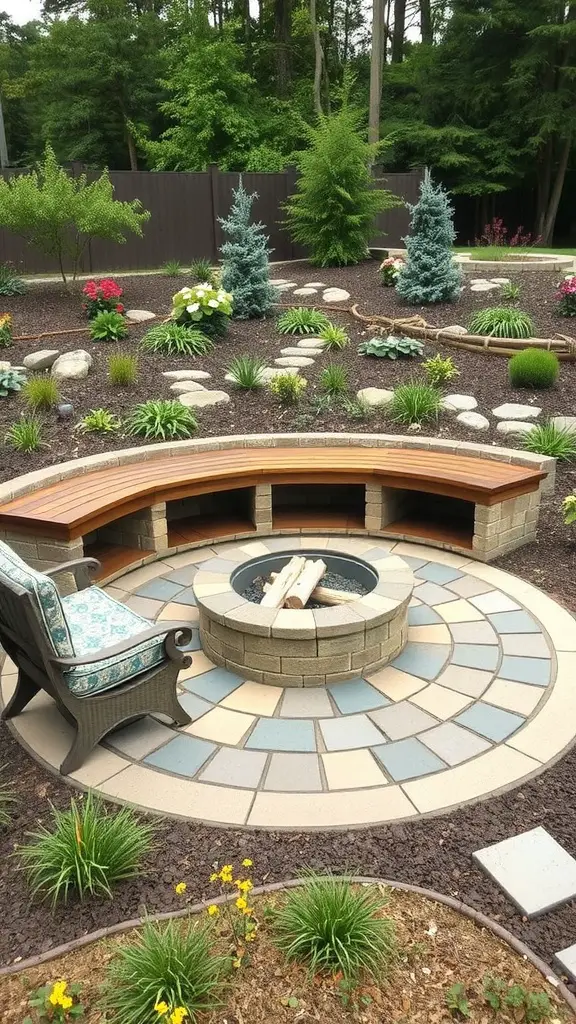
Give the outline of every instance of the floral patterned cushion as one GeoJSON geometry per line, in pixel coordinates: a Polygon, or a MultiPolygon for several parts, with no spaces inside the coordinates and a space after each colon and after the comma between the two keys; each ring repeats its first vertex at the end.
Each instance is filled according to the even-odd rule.
{"type": "MultiPolygon", "coordinates": [[[[104,591],[94,585],[80,592],[74,593],[62,598],[62,603],[77,658],[97,653],[130,637],[136,637],[151,627],[151,623],[115,600],[104,591]]],[[[71,691],[78,696],[106,690],[126,681],[160,663],[165,659],[164,641],[165,634],[137,645],[124,653],[101,661],[74,668],[66,673],[66,680],[71,691]]]]}
{"type": "Polygon", "coordinates": [[[4,579],[8,585],[12,582],[21,586],[30,594],[39,618],[44,627],[45,632],[55,654],[60,657],[73,657],[75,652],[56,584],[51,578],[31,568],[4,542],[0,541],[0,579],[4,579]]]}

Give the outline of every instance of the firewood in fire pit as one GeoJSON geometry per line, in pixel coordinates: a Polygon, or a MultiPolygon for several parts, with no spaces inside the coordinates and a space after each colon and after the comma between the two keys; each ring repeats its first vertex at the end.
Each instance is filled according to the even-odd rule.
{"type": "Polygon", "coordinates": [[[305,564],[295,581],[286,594],[284,602],[284,607],[295,609],[300,609],[304,608],[309,599],[311,594],[326,571],[327,565],[320,559],[318,560],[305,560],[305,564]]]}

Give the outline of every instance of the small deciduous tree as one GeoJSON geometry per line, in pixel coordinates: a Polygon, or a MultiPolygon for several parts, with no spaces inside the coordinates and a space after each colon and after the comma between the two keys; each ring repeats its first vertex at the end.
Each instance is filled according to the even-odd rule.
{"type": "Polygon", "coordinates": [[[239,188],[233,192],[233,203],[228,217],[219,219],[227,239],[220,248],[223,258],[222,285],[225,290],[233,294],[234,299],[233,314],[235,318],[246,319],[265,316],[269,311],[274,300],[275,292],[269,281],[269,267],[268,258],[271,251],[268,247],[268,238],[264,233],[264,226],[260,223],[250,223],[253,202],[257,195],[247,193],[240,178],[239,188]]]}
{"type": "Polygon", "coordinates": [[[76,279],[82,255],[92,237],[125,243],[128,231],[142,236],[142,226],[149,219],[150,213],[143,209],[139,200],[125,202],[114,199],[114,190],[107,169],[94,182],[88,182],[85,174],[73,179],[59,164],[52,148],[47,145],[42,163],[29,173],[14,176],[7,180],[0,179],[0,226],[24,237],[26,241],[44,253],[57,259],[63,281],[67,285],[67,267],[71,268],[72,279],[76,279]]]}
{"type": "Polygon", "coordinates": [[[411,234],[405,238],[407,253],[405,265],[399,272],[396,287],[397,293],[410,304],[428,304],[453,301],[459,296],[461,288],[461,271],[453,258],[452,248],[455,238],[453,223],[453,210],[446,192],[442,186],[433,182],[430,172],[426,170],[424,179],[420,187],[420,198],[415,205],[408,204],[411,212],[411,234]]]}

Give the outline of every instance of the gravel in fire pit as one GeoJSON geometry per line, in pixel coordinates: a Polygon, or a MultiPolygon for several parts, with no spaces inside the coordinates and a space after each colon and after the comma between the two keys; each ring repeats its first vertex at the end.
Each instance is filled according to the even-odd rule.
{"type": "MultiPolygon", "coordinates": [[[[368,593],[368,589],[358,581],[334,572],[326,572],[317,585],[335,590],[346,591],[362,596],[368,593]]],[[[269,581],[267,577],[259,576],[254,579],[251,585],[244,590],[241,596],[253,603],[259,604],[264,596],[264,584],[269,581]]],[[[327,606],[310,598],[305,606],[308,609],[318,609],[327,606]]]]}

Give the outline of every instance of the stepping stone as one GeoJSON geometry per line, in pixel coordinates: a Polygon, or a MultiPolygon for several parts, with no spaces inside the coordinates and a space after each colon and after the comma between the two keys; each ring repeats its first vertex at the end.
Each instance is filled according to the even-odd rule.
{"type": "Polygon", "coordinates": [[[323,300],[327,303],[338,302],[345,301],[350,298],[350,293],[344,289],[332,287],[325,290],[323,294],[323,300]]]}
{"type": "Polygon", "coordinates": [[[489,420],[484,416],[476,412],[470,411],[465,411],[456,415],[456,421],[473,430],[480,431],[488,429],[490,426],[489,420]]]}
{"type": "Polygon", "coordinates": [[[282,357],[274,360],[276,365],[284,367],[301,367],[313,365],[315,359],[300,355],[296,356],[282,357]]]}
{"type": "Polygon", "coordinates": [[[302,287],[294,290],[294,296],[307,296],[317,294],[318,289],[311,287],[302,287]]]}
{"type": "Polygon", "coordinates": [[[296,287],[296,282],[287,282],[283,284],[275,286],[277,290],[281,292],[292,289],[296,287]]]}
{"type": "Polygon", "coordinates": [[[220,390],[211,391],[203,390],[202,392],[194,391],[181,394],[179,399],[181,403],[187,407],[197,408],[201,408],[218,404],[230,402],[230,396],[227,392],[220,390]]]}
{"type": "Polygon", "coordinates": [[[512,420],[508,421],[500,421],[497,425],[498,432],[508,435],[516,435],[518,436],[527,434],[533,429],[534,423],[529,422],[512,420]]]}
{"type": "Polygon", "coordinates": [[[554,955],[554,959],[559,965],[563,973],[572,979],[572,981],[576,981],[576,943],[573,946],[567,947],[554,955]]]}
{"type": "Polygon", "coordinates": [[[470,282],[471,285],[480,284],[484,284],[486,281],[486,279],[482,278],[478,279],[471,279],[470,282]]]}
{"type": "Polygon", "coordinates": [[[292,283],[287,279],[280,278],[278,279],[270,279],[269,282],[272,285],[276,287],[284,285],[289,285],[292,283]]]}
{"type": "Polygon", "coordinates": [[[50,368],[59,356],[59,350],[51,350],[45,349],[30,353],[24,357],[23,364],[26,369],[37,371],[50,368]]]}
{"type": "Polygon", "coordinates": [[[174,380],[186,380],[197,381],[211,378],[211,374],[209,372],[200,370],[174,370],[172,371],[166,371],[162,373],[163,377],[174,380]]]}
{"type": "Polygon", "coordinates": [[[170,385],[170,390],[177,394],[181,394],[193,392],[205,391],[207,390],[200,382],[189,380],[183,380],[181,381],[176,381],[170,385]]]}
{"type": "Polygon", "coordinates": [[[506,403],[493,409],[492,413],[498,420],[523,420],[534,419],[538,417],[542,411],[540,407],[513,403],[506,403]]]}
{"type": "Polygon", "coordinates": [[[309,357],[313,359],[317,357],[321,354],[320,350],[303,346],[301,348],[299,345],[295,347],[288,347],[281,349],[281,355],[284,356],[309,357]]]}
{"type": "Polygon", "coordinates": [[[359,401],[363,402],[372,407],[379,407],[390,403],[393,398],[393,391],[387,389],[383,389],[375,387],[368,387],[358,391],[356,396],[359,401]]]}
{"type": "Polygon", "coordinates": [[[468,333],[467,328],[460,325],[452,325],[442,329],[443,331],[458,335],[463,335],[468,333]]]}
{"type": "Polygon", "coordinates": [[[327,286],[322,282],[308,282],[310,283],[306,283],[304,287],[308,288],[321,289],[325,289],[327,286]]]}
{"type": "MultiPolygon", "coordinates": [[[[576,417],[572,416],[558,416],[551,418],[554,425],[560,429],[570,431],[571,433],[576,432],[576,417]]],[[[23,363],[26,367],[26,358],[23,363]]]]}
{"type": "Polygon", "coordinates": [[[475,284],[472,284],[470,290],[473,292],[486,292],[498,288],[498,285],[492,283],[488,281],[483,281],[475,284]]]}
{"type": "Polygon", "coordinates": [[[326,342],[321,338],[311,337],[307,337],[297,342],[297,347],[300,348],[314,349],[321,350],[325,348],[326,342]]]}
{"type": "Polygon", "coordinates": [[[127,319],[133,322],[143,322],[155,318],[156,315],[151,311],[136,309],[128,310],[124,314],[127,319]]]}
{"type": "Polygon", "coordinates": [[[282,375],[298,375],[299,372],[297,368],[291,367],[267,367],[262,370],[262,380],[267,383],[276,377],[282,375]]]}
{"type": "Polygon", "coordinates": [[[473,396],[461,394],[449,394],[444,397],[441,402],[442,408],[449,412],[463,412],[470,411],[477,408],[478,402],[473,396]]]}
{"type": "Polygon", "coordinates": [[[506,277],[494,277],[490,279],[491,283],[493,283],[499,285],[503,285],[508,284],[510,283],[510,279],[506,277]]]}
{"type": "Polygon", "coordinates": [[[473,858],[479,865],[504,891],[525,917],[534,917],[558,906],[576,896],[576,861],[543,827],[539,826],[529,831],[502,841],[473,853],[473,858]]]}

